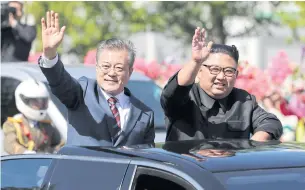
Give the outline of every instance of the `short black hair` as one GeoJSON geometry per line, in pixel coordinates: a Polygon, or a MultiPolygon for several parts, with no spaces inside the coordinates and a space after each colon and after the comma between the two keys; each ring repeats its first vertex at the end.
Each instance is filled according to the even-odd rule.
{"type": "Polygon", "coordinates": [[[223,53],[228,55],[233,58],[236,62],[237,63],[238,63],[239,57],[239,53],[235,45],[230,46],[222,44],[213,44],[211,48],[210,53],[223,53]]]}

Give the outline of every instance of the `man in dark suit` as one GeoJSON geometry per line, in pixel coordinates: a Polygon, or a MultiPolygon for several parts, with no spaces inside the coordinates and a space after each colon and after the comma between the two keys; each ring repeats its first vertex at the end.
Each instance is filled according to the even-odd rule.
{"type": "Polygon", "coordinates": [[[238,74],[237,67],[239,55],[236,47],[210,43],[206,45],[205,38],[205,31],[197,28],[193,37],[192,46],[192,60],[188,63],[176,74],[171,78],[163,90],[161,97],[161,104],[166,115],[167,131],[166,141],[172,141],[198,139],[240,138],[261,141],[265,141],[269,139],[279,139],[282,134],[282,126],[279,120],[272,114],[268,113],[257,104],[255,97],[244,90],[233,87],[238,74]],[[199,82],[195,83],[196,76],[199,82]]]}
{"type": "Polygon", "coordinates": [[[7,6],[15,12],[9,12],[8,16],[8,20],[2,23],[1,30],[1,62],[19,62],[28,61],[28,57],[31,49],[32,43],[36,37],[36,27],[24,24],[23,25],[20,21],[23,15],[23,2],[17,1],[10,1],[7,6]]]}
{"type": "Polygon", "coordinates": [[[64,35],[65,25],[60,30],[58,14],[53,12],[46,12],[46,22],[43,17],[41,21],[42,27],[43,55],[39,60],[40,67],[48,81],[52,91],[68,109],[69,121],[67,144],[79,145],[102,146],[125,146],[145,144],[150,146],[154,145],[155,132],[154,129],[154,116],[152,110],[133,96],[129,90],[125,87],[132,73],[135,56],[135,52],[132,43],[117,39],[105,40],[98,45],[96,59],[96,67],[97,79],[94,80],[83,77],[77,80],[71,77],[66,71],[63,64],[58,58],[56,49],[60,44],[64,35]]]}

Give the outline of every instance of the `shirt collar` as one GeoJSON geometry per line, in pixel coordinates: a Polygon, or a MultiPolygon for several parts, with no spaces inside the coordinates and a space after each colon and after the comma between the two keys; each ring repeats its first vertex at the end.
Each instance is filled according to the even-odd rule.
{"type": "Polygon", "coordinates": [[[107,93],[101,88],[100,88],[102,93],[104,96],[106,100],[107,100],[112,97],[114,97],[118,100],[117,104],[118,103],[122,106],[124,106],[127,102],[128,104],[129,97],[124,94],[124,91],[123,91],[117,95],[115,96],[113,96],[107,93]]]}
{"type": "Polygon", "coordinates": [[[217,100],[220,105],[223,111],[226,111],[227,109],[227,104],[228,96],[222,99],[216,100],[211,97],[199,86],[198,85],[199,90],[199,93],[202,106],[203,105],[209,109],[211,109],[217,100]]]}

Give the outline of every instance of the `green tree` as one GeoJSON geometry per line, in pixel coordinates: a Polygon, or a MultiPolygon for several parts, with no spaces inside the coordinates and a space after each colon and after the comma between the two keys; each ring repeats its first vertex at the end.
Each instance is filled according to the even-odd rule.
{"type": "MultiPolygon", "coordinates": [[[[145,8],[141,7],[135,7],[133,3],[128,1],[122,2],[114,1],[116,2],[97,2],[87,1],[61,2],[40,1],[38,2],[27,3],[25,6],[26,12],[33,15],[37,24],[37,51],[41,51],[41,34],[40,19],[45,16],[46,10],[53,10],[60,14],[60,24],[67,26],[65,34],[71,38],[72,42],[72,46],[69,52],[73,52],[81,56],[84,56],[88,50],[95,48],[99,41],[113,37],[121,37],[125,38],[133,32],[144,31],[147,23],[152,23],[157,27],[162,26],[162,20],[157,16],[148,14],[145,8]]],[[[62,48],[58,51],[62,52],[62,48]]]]}
{"type": "MultiPolygon", "coordinates": [[[[201,2],[196,1],[182,2],[177,2],[173,1],[171,2],[165,1],[159,3],[158,9],[158,14],[162,14],[162,18],[167,22],[167,28],[171,31],[173,35],[180,38],[183,36],[187,43],[191,41],[194,31],[197,26],[204,27],[207,31],[211,40],[218,43],[225,43],[227,36],[238,37],[242,36],[247,35],[254,32],[257,26],[261,26],[265,24],[277,24],[272,19],[259,17],[256,13],[257,9],[253,9],[260,3],[251,1],[245,2],[239,2],[241,1],[233,2],[228,1],[224,2],[219,1],[201,2]],[[231,22],[224,22],[229,18],[234,17],[232,16],[245,18],[249,20],[253,23],[252,26],[246,27],[243,31],[234,34],[230,33],[227,29],[231,22]]],[[[270,2],[272,7],[276,8],[278,4],[277,2],[270,2]]]]}
{"type": "Polygon", "coordinates": [[[300,35],[298,31],[299,28],[305,28],[305,2],[303,1],[299,1],[295,2],[283,2],[286,4],[291,4],[293,3],[299,10],[294,12],[280,11],[276,12],[279,17],[282,23],[292,29],[292,39],[297,41],[301,41],[305,42],[305,35],[300,35]]]}

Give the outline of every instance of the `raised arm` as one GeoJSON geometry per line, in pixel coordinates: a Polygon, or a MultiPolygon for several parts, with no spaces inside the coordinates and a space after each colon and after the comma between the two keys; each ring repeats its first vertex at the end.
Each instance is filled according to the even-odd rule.
{"type": "Polygon", "coordinates": [[[161,97],[161,104],[164,110],[166,115],[171,115],[180,107],[186,103],[189,98],[189,93],[193,84],[194,84],[196,76],[202,64],[208,57],[213,43],[212,42],[206,43],[205,34],[205,30],[197,27],[194,34],[192,41],[192,57],[190,61],[186,64],[183,67],[179,72],[170,79],[168,83],[164,88],[161,97]]]}
{"type": "Polygon", "coordinates": [[[208,57],[213,43],[212,42],[206,43],[205,35],[205,31],[203,28],[202,30],[198,27],[197,27],[193,36],[192,43],[192,59],[186,64],[184,66],[179,72],[177,77],[178,85],[181,86],[185,86],[192,85],[194,82],[197,74],[202,64],[208,57]]]}
{"type": "Polygon", "coordinates": [[[59,23],[59,17],[58,13],[50,12],[48,11],[46,14],[46,21],[43,17],[41,20],[42,32],[43,54],[39,61],[40,68],[47,79],[51,88],[52,92],[67,108],[71,109],[75,109],[79,104],[82,100],[82,89],[80,85],[77,80],[72,77],[65,69],[63,63],[59,59],[57,53],[57,48],[61,43],[64,36],[65,26],[60,28],[59,23]]]}

